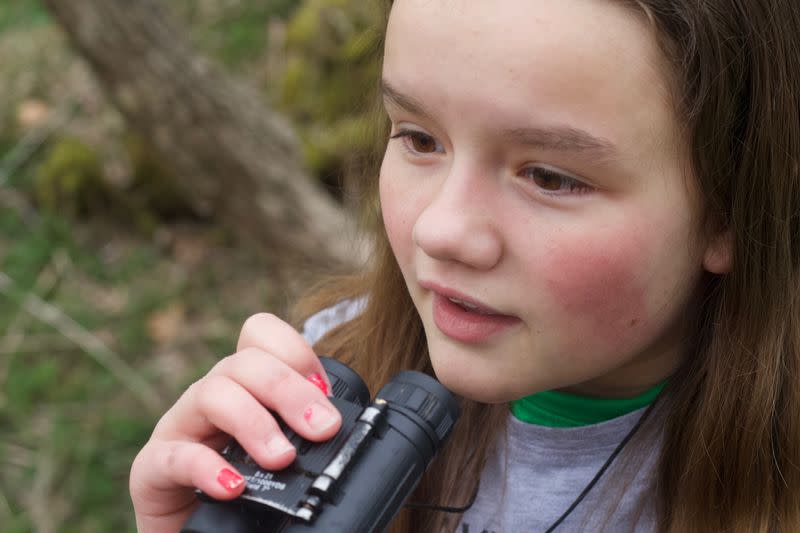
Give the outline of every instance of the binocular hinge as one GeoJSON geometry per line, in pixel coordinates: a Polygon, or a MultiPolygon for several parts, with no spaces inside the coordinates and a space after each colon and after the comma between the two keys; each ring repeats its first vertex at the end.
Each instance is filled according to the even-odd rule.
{"type": "Polygon", "coordinates": [[[383,418],[387,408],[387,402],[377,397],[374,402],[366,408],[358,419],[355,426],[337,454],[314,481],[309,489],[310,493],[300,505],[301,509],[296,514],[299,518],[309,521],[313,519],[316,512],[320,509],[323,500],[330,492],[335,483],[345,471],[350,463],[354,459],[377,425],[383,418]]]}

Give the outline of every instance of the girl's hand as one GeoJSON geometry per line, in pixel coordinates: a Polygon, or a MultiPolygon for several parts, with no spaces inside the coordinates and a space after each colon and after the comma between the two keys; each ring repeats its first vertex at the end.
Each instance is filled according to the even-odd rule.
{"type": "Polygon", "coordinates": [[[236,498],[246,487],[241,475],[218,454],[232,435],[259,465],[268,470],[282,469],[293,461],[296,451],[281,432],[275,419],[264,407],[271,409],[297,433],[312,441],[326,440],[338,432],[342,419],[322,390],[329,384],[322,365],[310,346],[293,328],[273,315],[257,314],[248,319],[241,330],[236,353],[223,359],[204,377],[190,386],[157,424],[150,439],[133,461],[130,478],[130,489],[139,533],[176,533],[196,506],[195,486],[215,499],[226,500],[236,498]]]}

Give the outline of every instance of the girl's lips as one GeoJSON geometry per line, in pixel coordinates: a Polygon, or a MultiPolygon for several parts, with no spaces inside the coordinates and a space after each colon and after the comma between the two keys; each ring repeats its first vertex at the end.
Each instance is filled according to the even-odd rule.
{"type": "Polygon", "coordinates": [[[432,305],[433,319],[436,326],[446,336],[461,342],[474,344],[486,341],[491,337],[519,323],[520,319],[514,316],[504,315],[471,300],[457,296],[448,296],[440,292],[432,290],[433,301],[432,305]],[[456,299],[468,305],[453,302],[451,298],[456,299]]]}
{"type": "Polygon", "coordinates": [[[463,294],[457,291],[437,284],[432,282],[424,281],[420,283],[421,287],[431,292],[452,300],[458,300],[458,303],[463,304],[471,310],[482,314],[493,315],[504,315],[501,312],[492,308],[486,304],[463,294]]]}

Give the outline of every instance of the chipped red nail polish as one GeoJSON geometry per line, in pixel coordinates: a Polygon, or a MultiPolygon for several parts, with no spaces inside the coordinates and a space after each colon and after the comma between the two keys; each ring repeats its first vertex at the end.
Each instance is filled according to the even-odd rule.
{"type": "Polygon", "coordinates": [[[227,468],[223,468],[219,473],[217,477],[219,484],[229,492],[235,492],[244,482],[244,478],[237,473],[227,468]]]}
{"type": "Polygon", "coordinates": [[[316,431],[327,431],[329,427],[337,423],[337,414],[331,406],[321,402],[314,402],[304,410],[303,416],[311,428],[316,431]]]}
{"type": "Polygon", "coordinates": [[[327,396],[328,394],[328,388],[326,383],[322,377],[319,373],[313,373],[306,378],[315,385],[327,396]]]}

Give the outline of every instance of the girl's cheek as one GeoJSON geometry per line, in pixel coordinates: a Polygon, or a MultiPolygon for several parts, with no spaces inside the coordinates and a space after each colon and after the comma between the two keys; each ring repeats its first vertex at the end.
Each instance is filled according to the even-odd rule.
{"type": "Polygon", "coordinates": [[[408,255],[411,242],[411,223],[409,214],[404,211],[408,209],[408,206],[403,207],[403,202],[398,201],[399,192],[390,185],[383,182],[381,184],[381,211],[385,230],[393,250],[402,267],[404,258],[408,255]]]}
{"type": "Polygon", "coordinates": [[[558,313],[563,313],[560,323],[572,326],[562,333],[582,344],[588,339],[609,348],[623,345],[637,335],[639,330],[648,320],[646,304],[646,288],[641,281],[648,268],[648,261],[639,240],[634,235],[624,236],[617,234],[612,241],[598,241],[561,244],[546,255],[547,288],[558,313]]]}
{"type": "Polygon", "coordinates": [[[392,249],[401,268],[405,269],[412,261],[414,248],[413,237],[414,224],[426,205],[426,190],[405,177],[401,169],[397,169],[391,156],[387,153],[386,158],[382,167],[379,185],[379,192],[383,224],[392,249]]]}

